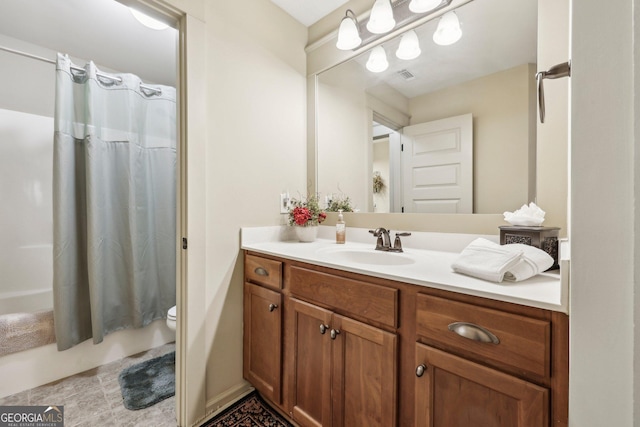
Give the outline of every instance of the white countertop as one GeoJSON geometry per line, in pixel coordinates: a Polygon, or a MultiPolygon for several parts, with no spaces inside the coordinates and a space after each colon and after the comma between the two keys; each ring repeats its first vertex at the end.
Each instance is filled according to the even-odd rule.
{"type": "MultiPolygon", "coordinates": [[[[521,282],[509,282],[495,283],[471,277],[453,272],[450,266],[464,247],[477,237],[484,237],[497,241],[498,236],[487,236],[421,232],[402,239],[404,250],[402,254],[384,254],[390,256],[398,255],[409,264],[395,265],[366,264],[350,261],[338,255],[333,251],[348,251],[353,250],[374,252],[376,239],[363,229],[347,228],[347,244],[337,245],[334,238],[335,227],[321,226],[318,239],[311,243],[300,243],[294,239],[288,227],[251,227],[242,229],[241,248],[255,252],[361,274],[502,301],[568,313],[568,274],[559,270],[541,274],[521,282]]],[[[568,268],[568,261],[562,261],[561,268],[568,268]]]]}

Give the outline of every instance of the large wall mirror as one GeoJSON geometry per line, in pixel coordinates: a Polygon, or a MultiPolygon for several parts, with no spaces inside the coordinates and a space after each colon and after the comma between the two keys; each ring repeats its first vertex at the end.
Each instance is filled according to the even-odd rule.
{"type": "Polygon", "coordinates": [[[396,58],[401,36],[381,43],[389,64],[385,71],[373,72],[366,69],[371,50],[318,74],[316,88],[316,186],[321,198],[349,197],[355,209],[361,212],[473,213],[492,214],[513,210],[536,199],[536,116],[537,0],[474,0],[454,9],[462,30],[462,37],[453,44],[444,46],[434,43],[433,36],[440,19],[435,18],[415,28],[422,54],[410,61],[396,58]]]}

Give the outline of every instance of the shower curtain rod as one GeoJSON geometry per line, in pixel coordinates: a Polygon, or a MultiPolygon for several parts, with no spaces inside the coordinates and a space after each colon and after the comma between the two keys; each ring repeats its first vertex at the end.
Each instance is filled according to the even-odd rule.
{"type": "MultiPolygon", "coordinates": [[[[25,52],[13,49],[0,45],[0,50],[15,54],[29,58],[49,63],[56,65],[56,61],[43,57],[25,52]]],[[[115,81],[119,83],[122,82],[122,78],[105,74],[101,72],[97,71],[96,74],[97,76],[115,81]]],[[[158,95],[163,94],[161,89],[148,86],[141,83],[139,88],[147,90],[153,91],[158,95]]],[[[71,69],[82,72],[86,72],[87,71],[83,68],[71,65],[71,69]]]]}

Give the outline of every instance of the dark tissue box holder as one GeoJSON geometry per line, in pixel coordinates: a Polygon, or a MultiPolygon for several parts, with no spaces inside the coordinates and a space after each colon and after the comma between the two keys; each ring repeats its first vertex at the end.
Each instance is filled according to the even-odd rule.
{"type": "Polygon", "coordinates": [[[500,226],[500,245],[519,243],[525,244],[536,247],[543,250],[547,253],[554,259],[554,263],[548,270],[559,269],[558,258],[558,235],[560,228],[556,227],[530,226],[500,226]]]}

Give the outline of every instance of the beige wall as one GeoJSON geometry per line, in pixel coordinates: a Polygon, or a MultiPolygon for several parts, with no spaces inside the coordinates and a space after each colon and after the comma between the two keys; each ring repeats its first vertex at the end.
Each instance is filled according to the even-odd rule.
{"type": "Polygon", "coordinates": [[[367,109],[366,97],[364,83],[358,71],[362,67],[355,63],[346,63],[327,72],[318,79],[318,107],[319,113],[317,119],[318,128],[317,133],[318,191],[321,197],[332,193],[337,194],[344,193],[350,197],[356,209],[367,210],[369,205],[368,194],[368,177],[371,173],[370,168],[369,142],[371,125],[371,114],[367,109]]]}
{"type": "MultiPolygon", "coordinates": [[[[570,234],[568,219],[568,203],[569,173],[556,173],[567,170],[569,166],[569,79],[565,79],[546,80],[544,84],[546,104],[546,117],[544,125],[537,120],[538,141],[537,146],[537,160],[539,172],[537,176],[537,204],[547,211],[545,225],[553,225],[561,227],[561,235],[566,236],[570,234]]],[[[570,18],[570,0],[538,0],[539,29],[538,44],[538,70],[546,70],[557,64],[570,60],[569,26],[570,18]]]]}
{"type": "Polygon", "coordinates": [[[244,383],[242,379],[242,262],[239,248],[240,226],[279,225],[283,219],[279,213],[279,194],[286,189],[293,193],[297,189],[304,190],[306,186],[306,76],[304,47],[307,39],[307,29],[268,0],[246,0],[241,8],[234,2],[206,2],[206,61],[207,83],[205,88],[207,101],[206,172],[206,281],[196,285],[204,288],[206,312],[203,326],[206,357],[206,397],[209,410],[215,409],[220,396],[231,393],[244,383]]]}
{"type": "Polygon", "coordinates": [[[529,181],[534,179],[535,171],[530,169],[530,144],[535,144],[535,127],[531,126],[531,118],[536,112],[530,109],[531,100],[535,95],[529,82],[534,79],[535,69],[533,65],[524,64],[519,66],[432,93],[410,99],[409,105],[412,125],[469,113],[473,114],[474,200],[473,212],[482,214],[493,213],[500,213],[517,209],[523,204],[533,201],[533,197],[529,192],[529,181]]]}

